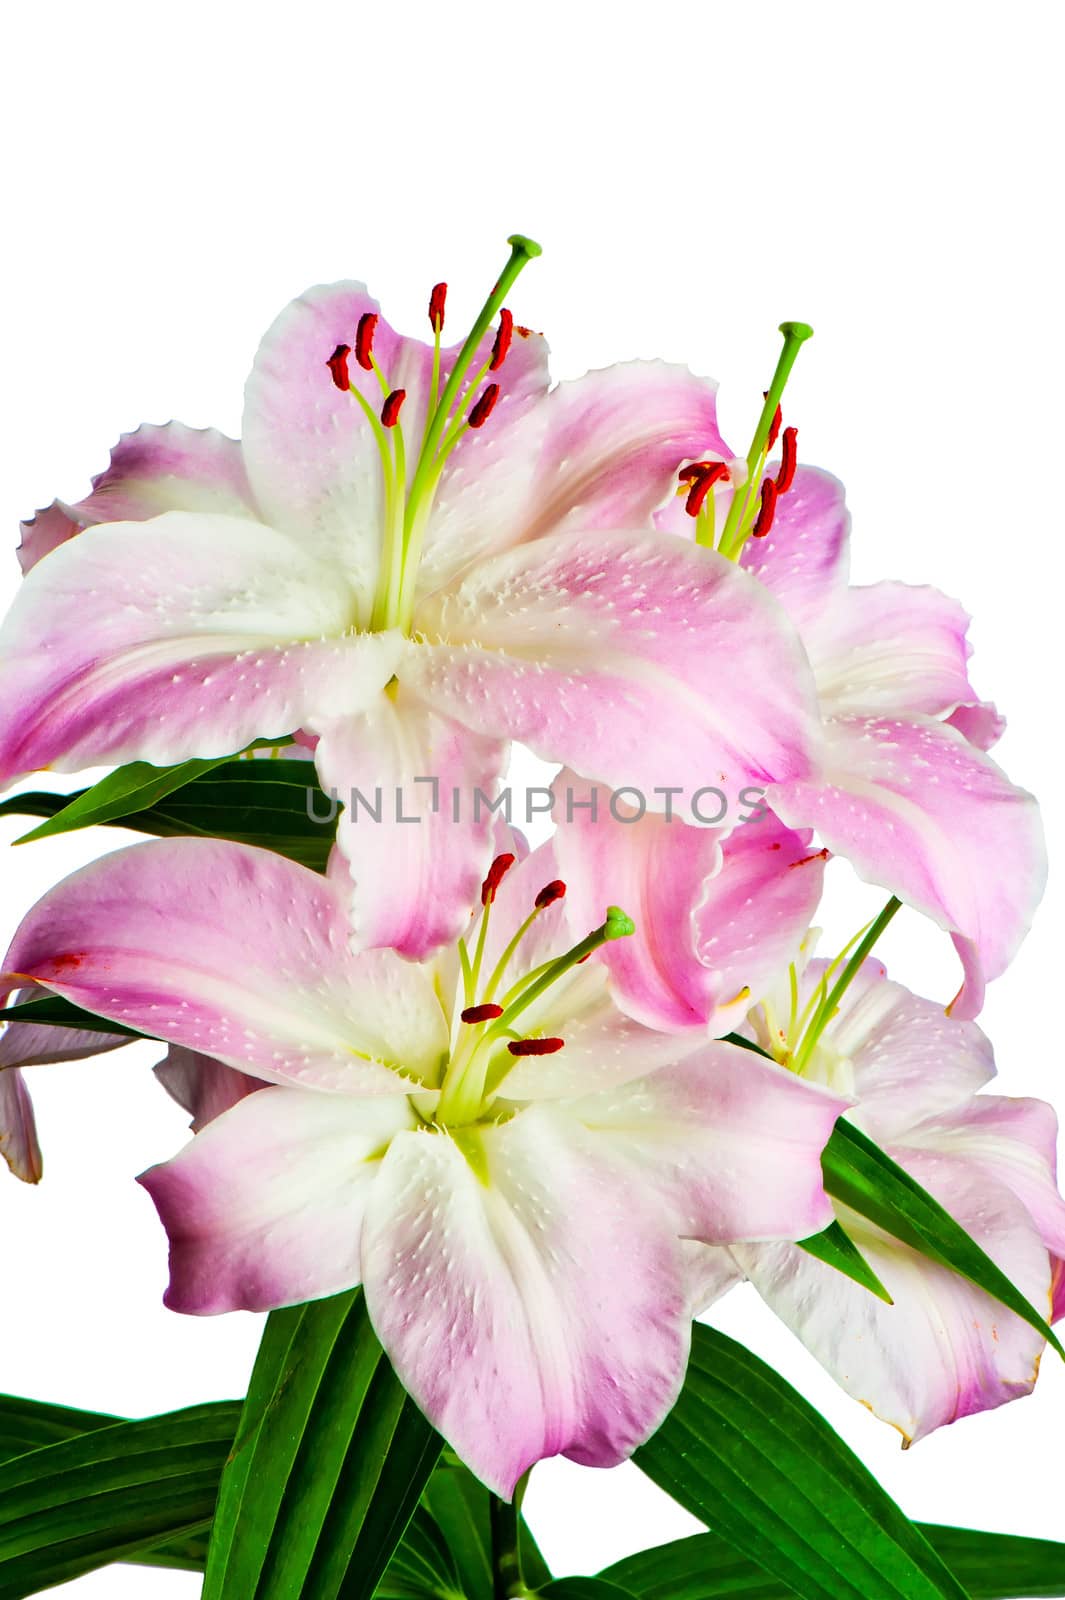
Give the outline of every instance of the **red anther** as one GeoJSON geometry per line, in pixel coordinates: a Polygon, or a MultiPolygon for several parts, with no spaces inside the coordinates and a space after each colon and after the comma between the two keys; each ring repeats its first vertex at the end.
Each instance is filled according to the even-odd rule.
{"type": "Polygon", "coordinates": [[[697,516],[714,484],[729,477],[729,469],[722,461],[710,465],[691,485],[685,503],[686,512],[693,517],[697,516]]]}
{"type": "MultiPolygon", "coordinates": [[[[781,406],[778,404],[773,418],[771,422],[765,446],[766,452],[771,451],[779,434],[782,418],[781,406]]],[[[763,391],[763,397],[768,399],[768,391],[763,391]]]]}
{"type": "Polygon", "coordinates": [[[566,884],[561,880],[553,880],[544,887],[535,898],[535,908],[542,909],[547,907],[564,897],[566,893],[566,884]]]}
{"type": "Polygon", "coordinates": [[[513,315],[505,306],[500,312],[500,321],[493,346],[491,359],[489,365],[489,370],[494,371],[499,369],[503,363],[510,348],[514,326],[513,315]]]}
{"type": "Polygon", "coordinates": [[[699,461],[686,466],[679,471],[678,476],[680,482],[689,482],[700,477],[716,464],[709,461],[699,461]]]}
{"type": "Polygon", "coordinates": [[[762,483],[760,493],[760,506],[751,532],[753,537],[763,537],[768,534],[773,522],[778,491],[774,480],[766,478],[762,483]]]}
{"type": "Polygon", "coordinates": [[[481,900],[482,906],[486,906],[494,901],[496,893],[505,875],[514,863],[516,856],[512,853],[505,853],[495,857],[482,884],[481,893],[481,900]]]}
{"type": "Polygon", "coordinates": [[[503,1014],[503,1009],[500,1005],[493,1003],[486,1003],[465,1008],[461,1013],[461,1019],[463,1023],[474,1024],[496,1019],[503,1014]]]}
{"type": "Polygon", "coordinates": [[[435,285],[432,289],[429,304],[429,318],[431,326],[436,334],[442,330],[444,323],[445,304],[448,286],[446,282],[442,282],[435,285]]]}
{"type": "Polygon", "coordinates": [[[406,398],[406,390],[398,389],[391,392],[385,399],[381,413],[381,420],[383,425],[388,428],[395,426],[398,420],[401,409],[406,398]]]}
{"type": "Polygon", "coordinates": [[[820,850],[791,862],[788,867],[792,868],[801,867],[818,860],[827,861],[830,859],[830,853],[827,847],[820,849],[820,850]]]}
{"type": "Polygon", "coordinates": [[[797,464],[797,428],[789,427],[784,430],[781,441],[782,451],[782,461],[775,480],[776,491],[778,495],[785,493],[792,486],[797,464]]]}
{"type": "Polygon", "coordinates": [[[360,317],[356,334],[355,347],[355,355],[359,366],[368,371],[373,369],[373,361],[372,354],[375,331],[379,318],[377,313],[367,312],[360,317]]]}
{"type": "Polygon", "coordinates": [[[552,1037],[545,1038],[530,1038],[512,1041],[508,1043],[508,1051],[515,1056],[542,1056],[555,1053],[563,1048],[565,1042],[562,1038],[552,1037]]]}
{"type": "Polygon", "coordinates": [[[338,344],[327,362],[335,386],[342,391],[347,391],[350,386],[350,379],[348,367],[348,358],[351,352],[351,347],[345,344],[338,344]]]}
{"type": "Polygon", "coordinates": [[[471,428],[480,428],[489,417],[499,397],[500,387],[496,382],[487,386],[477,400],[469,413],[468,422],[471,428]]]}

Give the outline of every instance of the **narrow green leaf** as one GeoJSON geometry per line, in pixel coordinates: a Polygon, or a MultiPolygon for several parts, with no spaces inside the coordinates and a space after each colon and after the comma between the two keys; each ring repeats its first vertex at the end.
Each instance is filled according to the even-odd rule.
{"type": "Polygon", "coordinates": [[[108,1414],[87,1411],[22,1397],[0,1394],[0,1462],[6,1461],[24,1453],[120,1422],[124,1419],[108,1414]]]}
{"type": "Polygon", "coordinates": [[[64,807],[15,842],[25,843],[125,817],[144,809],[227,760],[228,755],[211,760],[194,760],[159,768],[145,762],[136,762],[115,770],[89,789],[82,791],[64,807]]]}
{"type": "Polygon", "coordinates": [[[888,1304],[894,1304],[892,1298],[861,1252],[839,1222],[835,1221],[820,1233],[799,1242],[799,1248],[841,1272],[888,1304]]]}
{"type": "Polygon", "coordinates": [[[218,1479],[240,1413],[237,1404],[203,1406],[140,1422],[121,1422],[88,1431],[15,1457],[0,1465],[0,1600],[16,1600],[110,1562],[127,1559],[168,1539],[200,1529],[212,1514],[218,1479]]]}
{"type": "MultiPolygon", "coordinates": [[[[423,1494],[423,1503],[440,1529],[455,1562],[463,1594],[470,1600],[494,1600],[490,1498],[489,1492],[460,1461],[453,1459],[441,1459],[423,1494]]],[[[549,1583],[552,1575],[526,1522],[519,1514],[518,1522],[520,1554],[523,1576],[528,1587],[535,1589],[549,1583]]]]}
{"type": "Polygon", "coordinates": [[[966,1592],[863,1465],[808,1403],[766,1364],[721,1333],[696,1324],[687,1378],[677,1405],[655,1435],[636,1452],[635,1461],[655,1483],[777,1579],[808,1600],[966,1600],[966,1592]]]}
{"type": "Polygon", "coordinates": [[[222,1478],[202,1600],[290,1600],[368,1600],[400,1541],[439,1455],[442,1443],[400,1386],[372,1331],[359,1290],[270,1315],[232,1452],[222,1478]]]}
{"type": "Polygon", "coordinates": [[[21,1002],[15,1005],[0,1009],[0,1023],[6,1024],[16,1022],[39,1025],[58,1026],[108,1034],[125,1034],[132,1038],[150,1037],[114,1021],[110,1021],[73,1004],[60,996],[45,995],[40,998],[21,1002]]]}
{"type": "MultiPolygon", "coordinates": [[[[738,1600],[793,1600],[795,1591],[769,1576],[764,1570],[714,1532],[684,1538],[628,1556],[606,1568],[600,1576],[629,1589],[638,1600],[714,1600],[719,1595],[738,1600]]],[[[1020,1595],[1035,1600],[1065,1597],[1065,1544],[926,1524],[914,1524],[975,1600],[1016,1600],[1020,1595]]]]}
{"type": "Polygon", "coordinates": [[[825,1187],[829,1194],[926,1257],[948,1267],[1002,1303],[1041,1334],[1063,1358],[1065,1351],[1047,1323],[986,1253],[930,1194],[853,1125],[841,1119],[836,1125],[822,1157],[825,1187]]]}

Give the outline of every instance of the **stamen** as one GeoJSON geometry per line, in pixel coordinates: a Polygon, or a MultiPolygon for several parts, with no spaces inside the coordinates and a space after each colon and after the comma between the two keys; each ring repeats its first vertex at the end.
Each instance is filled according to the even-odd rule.
{"type": "Polygon", "coordinates": [[[505,307],[500,309],[500,323],[493,346],[489,367],[489,371],[496,371],[502,366],[511,345],[514,324],[512,313],[505,307]]]}
{"type": "Polygon", "coordinates": [[[534,904],[537,909],[543,909],[563,898],[566,893],[566,884],[561,880],[553,880],[542,889],[536,897],[534,904]]]}
{"type": "Polygon", "coordinates": [[[348,367],[348,358],[351,352],[351,347],[345,344],[338,344],[333,353],[326,363],[330,370],[334,384],[341,391],[348,391],[350,387],[350,379],[348,367]]]}
{"type": "Polygon", "coordinates": [[[384,426],[388,428],[394,427],[398,420],[401,409],[406,398],[406,390],[398,389],[389,393],[384,402],[381,414],[381,420],[384,426]]]}
{"type": "Polygon", "coordinates": [[[722,462],[707,465],[706,470],[692,483],[685,502],[685,510],[691,517],[697,517],[707,497],[716,482],[729,478],[729,468],[722,462]]]}
{"type": "MultiPolygon", "coordinates": [[[[780,404],[778,403],[770,425],[766,440],[763,448],[766,454],[771,451],[778,437],[782,420],[782,412],[780,404]]],[[[763,399],[768,400],[768,391],[763,391],[763,399]]]]}
{"type": "Polygon", "coordinates": [[[495,1019],[503,1014],[503,1009],[500,1005],[492,1003],[467,1006],[460,1014],[463,1023],[474,1024],[495,1019]]]}
{"type": "Polygon", "coordinates": [[[556,1053],[563,1048],[565,1042],[562,1038],[552,1037],[544,1038],[527,1038],[509,1042],[507,1048],[511,1054],[518,1057],[537,1056],[543,1056],[556,1053]]]}
{"type": "Polygon", "coordinates": [[[481,892],[481,903],[484,908],[494,902],[495,897],[503,878],[513,865],[516,858],[513,853],[503,853],[495,858],[491,865],[482,885],[481,892]]]}
{"type": "Polygon", "coordinates": [[[446,282],[435,284],[431,292],[429,304],[429,320],[434,332],[438,334],[442,331],[444,323],[445,304],[448,286],[446,282]]]}
{"type": "Polygon", "coordinates": [[[771,479],[765,479],[761,486],[761,500],[760,507],[751,531],[753,537],[759,538],[767,535],[773,523],[778,492],[775,482],[771,479]]]}
{"type": "Polygon", "coordinates": [[[496,382],[487,386],[475,403],[468,416],[468,423],[471,428],[476,429],[481,427],[488,419],[499,397],[500,387],[496,382]]]}
{"type": "Polygon", "coordinates": [[[690,482],[700,477],[717,463],[709,461],[701,461],[690,464],[679,471],[678,476],[681,483],[690,482]]]}
{"type": "Polygon", "coordinates": [[[366,312],[360,318],[356,334],[355,347],[356,360],[363,369],[369,371],[373,370],[373,345],[375,332],[379,317],[376,313],[366,312]]]}
{"type": "Polygon", "coordinates": [[[784,430],[781,442],[782,452],[782,461],[775,480],[777,495],[788,492],[793,482],[797,465],[797,428],[789,427],[784,430]]]}

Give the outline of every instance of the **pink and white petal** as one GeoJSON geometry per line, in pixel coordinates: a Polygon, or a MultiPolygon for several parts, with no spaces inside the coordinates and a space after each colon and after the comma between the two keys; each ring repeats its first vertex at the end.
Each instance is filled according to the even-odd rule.
{"type": "Polygon", "coordinates": [[[1006,719],[992,702],[979,701],[966,705],[959,705],[945,720],[962,734],[970,743],[983,750],[990,750],[1000,739],[1006,728],[1006,719]]]}
{"type": "Polygon", "coordinates": [[[173,512],[146,523],[112,523],[58,549],[26,578],[0,631],[0,778],[3,782],[44,766],[70,771],[88,765],[141,759],[161,764],[237,751],[255,738],[284,735],[312,718],[350,713],[370,703],[391,676],[405,645],[397,634],[360,635],[353,632],[354,598],[342,575],[309,559],[294,539],[246,519],[173,512]]]}
{"type": "MultiPolygon", "coordinates": [[[[651,814],[622,821],[624,810],[601,793],[598,811],[572,808],[570,821],[561,820],[554,841],[561,872],[569,886],[570,919],[595,927],[607,903],[620,903],[637,924],[635,936],[606,946],[598,957],[609,967],[619,1005],[646,1026],[670,1030],[709,1026],[717,1033],[727,1032],[744,1014],[750,1002],[794,956],[817,910],[823,875],[823,856],[810,852],[810,835],[792,833],[770,815],[736,827],[729,836],[651,814]]],[[[564,778],[581,802],[589,800],[587,787],[569,773],[564,778]]]]}
{"type": "Polygon", "coordinates": [[[495,1127],[471,1131],[461,1142],[427,1129],[394,1138],[370,1196],[363,1231],[363,1278],[370,1318],[402,1381],[438,1430],[484,1483],[507,1499],[532,1463],[560,1452],[587,1465],[610,1466],[626,1458],[660,1423],[679,1392],[688,1351],[688,1304],[679,1244],[653,1191],[636,1197],[608,1146],[565,1117],[537,1108],[495,1127]]]}
{"type": "Polygon", "coordinates": [[[736,795],[743,787],[809,773],[816,715],[808,665],[799,641],[776,604],[760,586],[714,552],[660,537],[604,530],[543,539],[479,564],[460,584],[422,604],[414,622],[425,642],[403,662],[401,677],[442,711],[481,733],[521,740],[544,759],[559,760],[616,788],[635,784],[655,809],[665,809],[654,788],[667,782],[691,793],[713,783],[736,795]]]}
{"type": "MultiPolygon", "coordinates": [[[[89,1058],[132,1043],[129,1034],[112,1034],[62,1027],[25,1023],[11,1023],[6,1027],[0,1040],[0,1071],[25,1066],[56,1063],[89,1058]]],[[[38,998],[31,988],[21,998],[27,999],[38,998]]],[[[4,1016],[0,1010],[0,1023],[4,1016]]]]}
{"type": "Polygon", "coordinates": [[[252,1093],[267,1086],[265,1081],[224,1065],[220,1060],[174,1044],[165,1057],[153,1070],[157,1079],[172,1099],[190,1114],[192,1131],[199,1132],[209,1123],[252,1093]]]}
{"type": "Polygon", "coordinates": [[[920,1122],[900,1137],[908,1149],[925,1150],[961,1163],[974,1174],[984,1174],[988,1182],[1008,1188],[1022,1202],[1034,1222],[1044,1245],[1054,1255],[1065,1256],[1065,1203],[1057,1187],[1057,1116],[1049,1104],[1037,1099],[978,1095],[963,1104],[920,1122]]]}
{"type": "Polygon", "coordinates": [[[970,619],[960,604],[933,587],[883,582],[869,586],[848,588],[802,635],[812,662],[825,715],[943,715],[977,700],[968,678],[967,664],[971,651],[966,635],[970,619]]]}
{"type": "Polygon", "coordinates": [[[416,1121],[405,1096],[365,1100],[282,1087],[268,1087],[243,1099],[212,1122],[174,1159],[150,1169],[139,1178],[151,1196],[170,1239],[170,1282],[164,1302],[174,1310],[201,1315],[237,1310],[262,1311],[331,1295],[357,1286],[361,1276],[361,1235],[369,1196],[380,1169],[382,1148],[416,1121]]]}
{"type": "Polygon", "coordinates": [[[764,538],[747,540],[739,564],[762,583],[779,599],[802,636],[845,591],[848,570],[850,517],[845,505],[845,487],[835,478],[818,468],[799,466],[791,489],[779,498],[772,527],[764,538]]]}
{"type": "MultiPolygon", "coordinates": [[[[912,1127],[926,1117],[936,1117],[964,1104],[996,1074],[991,1042],[975,1023],[947,1016],[941,1003],[928,1000],[887,979],[879,962],[867,961],[852,981],[810,1062],[809,1072],[816,1073],[819,1067],[834,1075],[845,1063],[846,1087],[861,1107],[855,1117],[879,1143],[906,1137],[912,1127]]],[[[807,970],[799,999],[802,1006],[824,975],[827,963],[814,961],[807,970]]]]}
{"type": "Polygon", "coordinates": [[[0,1154],[14,1175],[26,1183],[37,1183],[42,1175],[42,1158],[31,1099],[21,1071],[12,1067],[0,1072],[0,1154]]]}
{"type": "MultiPolygon", "coordinates": [[[[913,1442],[943,1425],[1026,1395],[1035,1383],[1043,1341],[1027,1324],[961,1277],[933,1263],[841,1207],[840,1219],[893,1299],[891,1307],[826,1264],[791,1246],[736,1247],[735,1256],[762,1296],[844,1390],[913,1442]]],[[[914,1159],[898,1148],[892,1152],[929,1189],[1037,1307],[1049,1306],[1050,1261],[1024,1206],[1008,1191],[950,1162],[948,1171],[925,1156],[914,1159]]]]}
{"type": "Polygon", "coordinates": [[[448,1039],[440,1007],[427,974],[388,951],[351,955],[345,905],[329,881],[278,854],[226,841],[182,838],[134,845],[97,860],[69,877],[38,902],[18,928],[4,965],[10,985],[33,982],[100,1015],[270,1080],[358,1094],[395,1095],[403,1075],[431,1086],[448,1039]]]}
{"type": "MultiPolygon", "coordinates": [[[[716,427],[716,383],[693,375],[687,368],[658,361],[635,361],[596,371],[557,385],[540,405],[523,408],[504,394],[477,442],[467,435],[444,474],[427,533],[425,559],[419,577],[418,595],[427,596],[477,561],[514,546],[556,533],[583,534],[596,529],[649,528],[655,511],[673,494],[680,464],[708,450],[726,450],[716,427]]],[[[504,377],[519,348],[517,337],[500,375],[504,377]]]]}
{"type": "Polygon", "coordinates": [[[744,1280],[744,1274],[737,1264],[730,1250],[726,1247],[705,1245],[694,1240],[683,1240],[690,1309],[693,1319],[700,1316],[732,1289],[744,1280]]]}
{"type": "Polygon", "coordinates": [[[388,945],[417,960],[443,944],[453,942],[466,927],[492,852],[492,804],[508,755],[505,741],[483,737],[435,710],[401,684],[360,715],[315,725],[321,736],[315,759],[324,787],[342,802],[337,838],[353,878],[352,935],[360,948],[388,945]]]}
{"type": "MultiPolygon", "coordinates": [[[[766,799],[790,826],[815,828],[825,845],[851,862],[861,879],[884,886],[951,932],[971,941],[983,976],[990,979],[1004,971],[1024,937],[1042,893],[1046,871],[1044,838],[1037,804],[1031,795],[1013,785],[990,757],[972,747],[957,731],[928,718],[832,718],[826,729],[823,770],[817,779],[772,786],[766,799]]],[[[960,1017],[974,1016],[971,980],[953,1010],[960,1017]]]]}
{"type": "Polygon", "coordinates": [[[567,1104],[571,1114],[611,1141],[614,1150],[632,1170],[634,1183],[660,1195],[670,1209],[679,1235],[709,1244],[805,1238],[825,1228],[834,1216],[822,1182],[821,1155],[836,1122],[849,1102],[738,1046],[713,1040],[679,1065],[663,1067],[643,1079],[567,1104]]]}
{"type": "Polygon", "coordinates": [[[82,525],[72,513],[72,508],[57,499],[50,506],[37,510],[32,517],[20,523],[21,540],[16,552],[23,575],[27,573],[45,556],[81,531],[82,525]]]}

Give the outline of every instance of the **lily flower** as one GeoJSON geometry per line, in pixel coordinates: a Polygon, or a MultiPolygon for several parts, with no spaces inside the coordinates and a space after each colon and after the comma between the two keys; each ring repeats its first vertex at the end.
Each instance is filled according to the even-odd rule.
{"type": "MultiPolygon", "coordinates": [[[[974,1023],[945,1017],[940,1006],[889,980],[878,961],[865,961],[809,1056],[801,1050],[802,1014],[819,992],[826,962],[812,962],[796,991],[784,985],[751,1013],[750,1033],[775,1059],[854,1101],[846,1115],[938,1200],[1029,1299],[1052,1319],[1065,1311],[1060,1281],[1065,1245],[1065,1205],[1057,1189],[1055,1162],[1057,1119],[1044,1102],[978,1093],[996,1072],[990,1042],[974,1023]]],[[[836,1203],[836,1215],[895,1302],[890,1306],[830,1267],[788,1244],[737,1247],[703,1262],[714,1295],[746,1277],[845,1391],[899,1430],[907,1444],[950,1422],[1026,1395],[1035,1384],[1043,1343],[1037,1331],[982,1291],[836,1203]]]]}
{"type": "Polygon", "coordinates": [[[723,548],[779,600],[800,634],[815,677],[825,728],[814,772],[768,785],[766,803],[792,828],[815,828],[822,844],[849,861],[862,879],[883,886],[950,932],[962,962],[965,982],[951,1009],[961,1018],[979,1014],[987,981],[1005,970],[1027,931],[1046,882],[1045,844],[1036,800],[1012,782],[986,752],[1005,726],[992,705],[980,700],[968,678],[968,617],[959,604],[934,588],[889,581],[860,587],[848,584],[849,521],[842,485],[826,472],[796,463],[796,429],[783,432],[783,454],[762,480],[772,491],[741,539],[732,510],[749,496],[742,463],[737,467],[714,434],[693,485],[686,468],[678,497],[655,518],[661,529],[705,541],[719,527],[723,548]]]}
{"type": "Polygon", "coordinates": [[[464,343],[443,348],[444,285],[430,297],[431,344],[394,333],[360,283],[316,287],[288,306],[265,336],[247,384],[241,443],[171,424],[125,437],[86,501],[52,507],[28,527],[22,552],[27,576],[0,634],[0,783],[37,769],[140,760],[161,764],[240,751],[254,740],[305,731],[323,784],[344,803],[338,840],[353,869],[355,937],[418,957],[457,935],[491,853],[491,814],[476,797],[493,795],[512,740],[617,785],[729,783],[732,787],[807,776],[816,727],[812,679],[796,635],[766,589],[715,552],[662,543],[651,520],[698,441],[717,437],[713,384],[665,363],[634,362],[549,389],[544,339],[517,324],[502,301],[537,245],[515,235],[511,257],[464,343]]]}
{"type": "Polygon", "coordinates": [[[670,1036],[647,1029],[620,1009],[598,952],[633,928],[625,913],[612,906],[589,933],[567,925],[567,894],[548,854],[497,856],[482,886],[481,909],[469,940],[421,965],[383,949],[353,953],[339,884],[268,852],[220,841],[180,839],[143,843],[102,858],[56,887],[24,919],[5,962],[10,986],[34,984],[266,1083],[211,1119],[177,1157],[143,1175],[171,1238],[170,1306],[193,1314],[276,1307],[363,1286],[371,1319],[401,1379],[437,1428],[489,1487],[508,1496],[532,1462],[559,1451],[590,1465],[616,1464],[651,1433],[676,1399],[690,1338],[690,1244],[802,1238],[821,1229],[832,1213],[821,1184],[820,1153],[845,1100],[733,1045],[693,1032],[670,1036]]]}

